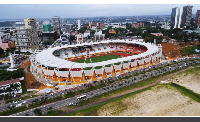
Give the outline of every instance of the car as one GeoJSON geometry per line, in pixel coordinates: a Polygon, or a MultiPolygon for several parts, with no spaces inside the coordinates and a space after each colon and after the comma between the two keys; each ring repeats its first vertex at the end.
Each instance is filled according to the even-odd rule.
{"type": "Polygon", "coordinates": [[[22,103],[20,103],[15,106],[18,107],[22,106],[22,103]]]}
{"type": "Polygon", "coordinates": [[[38,102],[39,100],[40,99],[35,99],[31,102],[38,102]]]}
{"type": "Polygon", "coordinates": [[[13,103],[18,103],[19,101],[18,100],[14,102],[13,100],[13,103]]]}
{"type": "Polygon", "coordinates": [[[22,102],[23,104],[27,102],[25,101],[22,102]]]}
{"type": "Polygon", "coordinates": [[[10,108],[15,107],[15,105],[11,105],[13,104],[9,105],[10,108]]]}
{"type": "Polygon", "coordinates": [[[48,97],[43,97],[42,96],[41,101],[44,100],[48,99],[48,97]]]}

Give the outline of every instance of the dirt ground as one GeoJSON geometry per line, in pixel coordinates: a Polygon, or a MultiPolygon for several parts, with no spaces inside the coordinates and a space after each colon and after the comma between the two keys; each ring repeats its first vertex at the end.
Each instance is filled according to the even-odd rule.
{"type": "MultiPolygon", "coordinates": [[[[135,96],[129,99],[123,99],[123,101],[116,101],[115,104],[111,103],[105,105],[101,107],[98,111],[98,116],[180,116],[178,115],[183,116],[189,115],[187,116],[193,116],[200,115],[200,113],[196,112],[198,107],[195,106],[199,106],[199,103],[192,101],[187,97],[183,96],[178,92],[165,88],[159,89],[155,87],[152,91],[150,90],[140,93],[142,94],[137,94],[140,96],[135,96]],[[184,111],[188,109],[194,112],[186,112],[184,111]]],[[[154,82],[154,83],[146,85],[142,87],[132,89],[128,90],[103,98],[98,101],[90,103],[84,106],[78,107],[72,109],[68,107],[62,107],[63,113],[58,116],[60,116],[64,115],[68,113],[73,112],[80,110],[103,103],[114,98],[120,97],[129,94],[155,85],[161,83],[161,81],[174,77],[178,73],[184,72],[188,70],[193,69],[193,67],[189,67],[187,68],[182,70],[174,73],[169,74],[165,76],[161,77],[154,82]]],[[[84,113],[77,113],[76,116],[80,116],[85,115],[84,113]]]]}
{"type": "Polygon", "coordinates": [[[177,91],[171,87],[169,86],[161,86],[159,85],[154,87],[150,90],[145,91],[141,93],[134,95],[128,97],[118,101],[109,103],[99,108],[97,112],[99,117],[100,116],[198,116],[200,115],[200,111],[199,110],[200,104],[192,100],[188,97],[182,95],[177,91]]]}
{"type": "Polygon", "coordinates": [[[176,82],[176,83],[189,89],[192,90],[197,93],[200,94],[200,69],[198,70],[193,70],[189,72],[186,72],[182,73],[175,78],[177,78],[179,82],[176,82]]]}
{"type": "Polygon", "coordinates": [[[176,57],[182,58],[181,53],[180,51],[188,47],[189,46],[193,46],[187,43],[185,46],[185,44],[179,45],[181,44],[174,44],[167,42],[165,43],[161,43],[163,55],[166,57],[173,58],[178,58],[176,57]]]}
{"type": "Polygon", "coordinates": [[[30,71],[30,64],[26,66],[25,66],[24,70],[25,76],[25,80],[26,88],[29,89],[37,89],[45,85],[37,81],[30,71]]]}

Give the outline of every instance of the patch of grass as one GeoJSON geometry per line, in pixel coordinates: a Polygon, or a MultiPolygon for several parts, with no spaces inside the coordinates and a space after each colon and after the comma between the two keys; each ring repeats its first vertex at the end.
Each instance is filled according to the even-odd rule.
{"type": "Polygon", "coordinates": [[[54,102],[62,100],[64,98],[61,96],[59,96],[55,98],[48,99],[45,101],[37,102],[32,104],[27,107],[25,106],[14,108],[14,109],[1,112],[0,111],[0,116],[6,116],[10,115],[23,111],[30,109],[35,108],[42,105],[54,102]]]}
{"type": "MultiPolygon", "coordinates": [[[[111,96],[109,95],[120,93],[124,91],[136,88],[142,87],[147,85],[150,84],[154,83],[158,78],[159,80],[159,78],[172,73],[182,70],[183,69],[178,69],[171,72],[167,73],[165,73],[164,74],[154,77],[156,76],[151,77],[151,79],[146,79],[137,83],[136,83],[132,85],[123,87],[108,93],[104,93],[104,94],[93,98],[86,101],[81,101],[79,104],[79,106],[82,106],[91,102],[97,101],[104,97],[111,96]]],[[[105,82],[104,85],[101,87],[106,86],[105,82]]],[[[100,86],[99,88],[101,88],[100,86]]],[[[125,78],[126,80],[126,77],[125,78]]]]}
{"type": "Polygon", "coordinates": [[[101,66],[96,66],[95,69],[101,69],[103,67],[101,66]]]}
{"type": "Polygon", "coordinates": [[[1,112],[0,111],[0,116],[5,116],[13,114],[26,110],[26,106],[20,106],[22,107],[14,108],[14,109],[1,112]]]}
{"type": "Polygon", "coordinates": [[[170,83],[170,85],[174,87],[184,95],[187,96],[192,99],[198,102],[200,102],[200,94],[198,94],[191,90],[186,88],[186,87],[179,85],[175,83],[170,83]]]}
{"type": "Polygon", "coordinates": [[[109,103],[114,102],[120,100],[121,100],[128,97],[142,92],[148,90],[149,90],[153,87],[150,87],[133,93],[131,93],[127,95],[121,96],[123,97],[115,98],[113,99],[108,101],[95,106],[84,109],[79,111],[70,113],[65,115],[66,116],[76,116],[80,115],[85,116],[98,116],[97,110],[98,112],[99,108],[109,103]]]}
{"type": "MultiPolygon", "coordinates": [[[[91,58],[91,60],[93,63],[96,62],[100,62],[109,60],[114,59],[121,58],[121,57],[117,55],[112,54],[110,55],[106,55],[94,57],[91,58]]],[[[90,60],[90,58],[87,58],[85,62],[85,59],[77,60],[73,62],[81,63],[85,63],[83,62],[87,63],[91,63],[90,60]]]]}
{"type": "Polygon", "coordinates": [[[47,114],[43,115],[46,116],[55,116],[63,112],[62,110],[51,110],[53,111],[48,111],[47,114]]]}
{"type": "Polygon", "coordinates": [[[91,70],[93,68],[91,67],[87,67],[82,69],[86,70],[91,70]]]}
{"type": "Polygon", "coordinates": [[[198,75],[197,72],[200,72],[200,67],[194,67],[196,68],[185,70],[187,71],[177,73],[177,75],[185,74],[183,75],[186,76],[189,74],[194,74],[198,75]]]}
{"type": "MultiPolygon", "coordinates": [[[[140,82],[133,85],[124,87],[119,89],[116,92],[116,90],[108,94],[104,94],[100,96],[95,97],[95,98],[90,99],[89,98],[90,102],[99,100],[101,98],[107,96],[105,95],[110,95],[114,93],[123,92],[121,91],[126,90],[139,87],[155,82],[156,79],[163,76],[177,71],[181,70],[183,69],[177,69],[179,70],[175,70],[171,72],[160,75],[157,77],[153,77],[150,79],[148,79],[141,81],[140,82]]],[[[27,108],[24,106],[22,108],[18,107],[20,108],[14,108],[12,111],[10,110],[2,112],[0,112],[0,116],[10,115],[18,112],[24,111],[28,109],[34,108],[42,105],[45,104],[58,101],[62,99],[66,99],[65,98],[59,97],[55,98],[57,99],[53,98],[55,99],[50,99],[48,102],[48,100],[43,103],[44,102],[38,102],[31,105],[27,108]]],[[[73,96],[77,94],[85,92],[99,88],[103,87],[107,85],[111,82],[112,82],[114,81],[110,81],[105,83],[103,81],[102,84],[99,85],[94,87],[90,87],[86,89],[79,91],[75,93],[72,93],[73,96]]],[[[94,110],[93,114],[95,112],[95,108],[94,110]]],[[[134,92],[137,93],[139,92],[134,92]]]]}
{"type": "Polygon", "coordinates": [[[27,93],[27,89],[25,83],[25,81],[24,80],[20,80],[21,85],[22,89],[22,94],[23,94],[27,93]]]}
{"type": "Polygon", "coordinates": [[[29,96],[21,97],[17,99],[16,99],[12,101],[18,101],[27,99],[37,97],[37,95],[32,95],[32,97],[29,96]]]}
{"type": "Polygon", "coordinates": [[[105,67],[109,67],[113,64],[107,64],[109,65],[105,65],[105,67]]]}

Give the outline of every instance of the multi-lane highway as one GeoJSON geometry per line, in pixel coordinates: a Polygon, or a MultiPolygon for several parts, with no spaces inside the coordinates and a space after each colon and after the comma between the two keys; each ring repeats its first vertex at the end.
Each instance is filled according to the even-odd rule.
{"type": "MultiPolygon", "coordinates": [[[[86,98],[89,99],[96,96],[116,90],[120,88],[134,84],[146,78],[150,78],[153,76],[157,76],[164,73],[168,72],[185,67],[186,66],[193,65],[200,62],[198,57],[198,61],[197,59],[196,62],[190,62],[190,61],[186,63],[184,61],[186,60],[180,61],[177,62],[179,63],[171,62],[173,61],[169,62],[161,63],[154,66],[149,67],[145,69],[136,70],[128,73],[127,72],[125,76],[128,76],[145,71],[147,71],[150,69],[158,68],[161,67],[157,72],[155,75],[154,72],[150,72],[150,77],[148,73],[141,74],[138,76],[134,76],[127,79],[125,79],[119,80],[119,78],[123,77],[123,75],[119,75],[114,77],[103,80],[103,82],[106,82],[110,80],[115,80],[115,82],[108,84],[108,86],[94,90],[91,91],[83,94],[61,100],[60,101],[48,104],[38,107],[36,108],[40,108],[44,114],[48,111],[47,109],[48,107],[52,107],[53,109],[57,109],[68,105],[77,104],[79,103],[79,100],[77,100],[77,97],[84,95],[86,95],[86,98]],[[171,65],[169,66],[165,66],[169,64],[171,65]]],[[[33,98],[25,100],[27,102],[23,103],[22,102],[24,101],[22,101],[18,103],[7,104],[3,106],[0,107],[0,111],[3,111],[10,110],[6,107],[10,105],[14,105],[14,106],[20,103],[22,103],[22,105],[32,104],[32,102],[36,99],[38,99],[40,101],[45,97],[49,99],[64,95],[70,92],[72,92],[89,87],[88,84],[87,84],[80,86],[76,87],[73,89],[66,89],[62,91],[54,93],[52,96],[45,96],[33,98]]],[[[35,108],[33,109],[31,109],[21,112],[11,115],[12,116],[23,116],[27,114],[28,114],[31,116],[35,116],[34,112],[35,108]]],[[[97,81],[89,84],[93,86],[98,85],[102,82],[99,81],[97,81]]]]}

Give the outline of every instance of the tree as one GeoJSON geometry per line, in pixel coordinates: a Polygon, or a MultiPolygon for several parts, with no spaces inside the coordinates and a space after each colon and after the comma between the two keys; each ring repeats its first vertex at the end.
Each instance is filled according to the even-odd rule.
{"type": "Polygon", "coordinates": [[[82,27],[82,28],[78,30],[78,32],[83,34],[87,29],[87,27],[82,27]]]}
{"type": "Polygon", "coordinates": [[[0,46],[0,57],[3,57],[4,53],[4,51],[0,46]]]}
{"type": "Polygon", "coordinates": [[[132,28],[132,24],[130,23],[126,23],[126,29],[131,29],[132,28]]]}
{"type": "Polygon", "coordinates": [[[21,86],[17,83],[16,82],[13,86],[13,89],[17,91],[19,91],[18,87],[21,86]]]}
{"type": "Polygon", "coordinates": [[[34,111],[35,115],[38,116],[42,116],[42,110],[38,108],[37,107],[34,111]]]}
{"type": "Polygon", "coordinates": [[[188,35],[186,33],[183,37],[185,43],[186,45],[189,41],[188,35]]]}
{"type": "Polygon", "coordinates": [[[75,35],[70,35],[70,42],[74,40],[75,40],[75,35]]]}
{"type": "Polygon", "coordinates": [[[88,34],[87,38],[90,39],[90,36],[88,34]]]}
{"type": "Polygon", "coordinates": [[[11,51],[10,48],[7,48],[6,51],[6,53],[9,53],[11,51]]]}
{"type": "Polygon", "coordinates": [[[146,32],[142,34],[142,39],[143,37],[145,42],[149,42],[153,43],[155,38],[156,38],[156,36],[146,32]]]}
{"type": "Polygon", "coordinates": [[[12,54],[13,52],[14,54],[14,52],[16,48],[17,47],[13,47],[10,49],[12,54]]]}
{"type": "Polygon", "coordinates": [[[10,86],[11,92],[14,88],[14,84],[12,83],[11,82],[10,86]]]}
{"type": "Polygon", "coordinates": [[[198,34],[195,32],[190,33],[189,35],[191,39],[191,41],[195,41],[193,40],[198,37],[198,34]]]}

